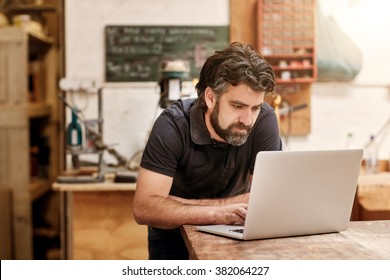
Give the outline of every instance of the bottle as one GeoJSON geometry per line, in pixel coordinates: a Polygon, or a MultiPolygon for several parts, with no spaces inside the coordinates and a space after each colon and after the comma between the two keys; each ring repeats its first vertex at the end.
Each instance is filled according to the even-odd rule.
{"type": "Polygon", "coordinates": [[[345,148],[348,149],[355,149],[356,147],[354,139],[354,137],[353,133],[349,132],[347,135],[346,143],[345,148]]]}
{"type": "Polygon", "coordinates": [[[377,144],[375,140],[375,136],[374,135],[370,135],[370,141],[365,150],[365,159],[366,173],[371,174],[371,173],[375,173],[377,172],[378,160],[378,149],[377,144]]]}
{"type": "Polygon", "coordinates": [[[72,108],[72,115],[70,124],[68,125],[67,136],[67,143],[69,147],[73,150],[76,150],[81,149],[82,145],[82,131],[81,126],[77,119],[76,111],[77,109],[76,108],[72,108]]]}

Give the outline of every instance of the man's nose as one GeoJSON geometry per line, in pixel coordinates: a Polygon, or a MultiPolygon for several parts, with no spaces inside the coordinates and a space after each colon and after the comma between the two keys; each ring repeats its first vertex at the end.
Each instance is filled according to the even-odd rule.
{"type": "Polygon", "coordinates": [[[250,110],[243,110],[243,112],[241,112],[239,121],[243,124],[247,126],[251,125],[252,121],[252,111],[250,110]]]}

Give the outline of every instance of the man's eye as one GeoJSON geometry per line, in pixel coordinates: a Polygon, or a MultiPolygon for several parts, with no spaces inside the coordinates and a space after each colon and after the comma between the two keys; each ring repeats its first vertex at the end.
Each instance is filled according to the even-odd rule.
{"type": "Polygon", "coordinates": [[[252,110],[254,112],[258,112],[259,111],[261,107],[253,107],[252,110]]]}
{"type": "Polygon", "coordinates": [[[237,109],[241,109],[243,106],[242,105],[234,104],[233,103],[233,108],[237,109]]]}

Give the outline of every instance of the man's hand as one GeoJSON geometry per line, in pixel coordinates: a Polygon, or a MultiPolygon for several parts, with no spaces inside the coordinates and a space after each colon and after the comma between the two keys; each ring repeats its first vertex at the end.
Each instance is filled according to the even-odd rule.
{"type": "Polygon", "coordinates": [[[214,210],[215,210],[214,215],[215,219],[214,224],[229,224],[227,225],[236,224],[242,225],[244,224],[247,212],[247,204],[243,203],[238,203],[240,204],[231,204],[219,207],[215,207],[214,210]]]}

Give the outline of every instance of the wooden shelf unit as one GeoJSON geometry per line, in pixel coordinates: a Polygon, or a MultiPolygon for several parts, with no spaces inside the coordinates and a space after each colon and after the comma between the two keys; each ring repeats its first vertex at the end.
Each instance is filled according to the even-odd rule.
{"type": "Polygon", "coordinates": [[[315,44],[316,22],[316,0],[257,0],[257,47],[262,53],[264,57],[272,66],[276,76],[276,84],[274,96],[280,96],[282,101],[282,106],[290,106],[306,105],[306,108],[295,112],[286,116],[280,116],[280,127],[281,135],[287,137],[286,141],[290,135],[299,136],[306,135],[311,132],[310,117],[311,84],[317,80],[316,48],[315,44]]]}
{"type": "Polygon", "coordinates": [[[311,83],[315,82],[317,78],[317,72],[315,42],[315,0],[258,0],[258,19],[257,23],[258,31],[258,48],[263,54],[266,60],[272,65],[276,75],[278,84],[311,83]]]}
{"type": "Polygon", "coordinates": [[[12,194],[11,209],[12,216],[11,220],[12,236],[10,241],[12,245],[11,259],[34,259],[33,203],[51,190],[51,184],[59,172],[58,156],[59,144],[59,120],[58,110],[59,102],[57,96],[56,83],[58,63],[58,55],[53,38],[47,37],[43,35],[31,34],[21,27],[17,26],[0,27],[0,180],[0,188],[9,188],[12,194]],[[40,65],[35,74],[39,75],[39,90],[42,96],[35,102],[30,102],[31,88],[31,77],[30,66],[32,60],[37,61],[40,65]],[[42,168],[42,163],[38,162],[40,169],[35,168],[36,174],[33,174],[34,167],[32,141],[39,142],[39,150],[34,150],[36,154],[42,151],[43,144],[39,139],[46,139],[47,165],[42,168]],[[37,170],[45,170],[45,174],[42,172],[38,173],[37,170]]]}

